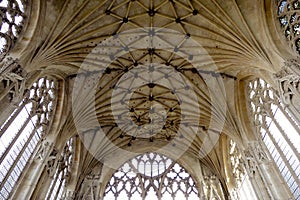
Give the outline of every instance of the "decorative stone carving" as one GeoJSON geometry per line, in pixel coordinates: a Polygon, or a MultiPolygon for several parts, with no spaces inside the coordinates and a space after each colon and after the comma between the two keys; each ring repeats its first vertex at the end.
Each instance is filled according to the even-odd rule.
{"type": "Polygon", "coordinates": [[[253,148],[258,161],[260,162],[264,162],[269,161],[268,157],[266,153],[262,148],[261,144],[258,142],[254,142],[253,144],[253,148]]]}
{"type": "Polygon", "coordinates": [[[278,72],[275,76],[278,80],[279,94],[282,101],[285,105],[293,105],[299,112],[300,110],[300,67],[299,60],[290,60],[286,62],[285,61],[285,65],[282,70],[278,72]]]}
{"type": "Polygon", "coordinates": [[[239,188],[241,184],[246,173],[246,171],[244,165],[244,161],[242,157],[241,153],[236,144],[233,140],[230,140],[229,144],[230,146],[229,153],[230,163],[234,179],[235,179],[235,182],[236,188],[239,188]]]}
{"type": "Polygon", "coordinates": [[[256,142],[250,142],[248,148],[244,151],[245,159],[246,162],[245,163],[246,168],[250,177],[252,177],[255,175],[258,165],[258,164],[263,163],[269,161],[267,154],[264,152],[259,142],[255,141],[256,142]]]}
{"type": "Polygon", "coordinates": [[[41,143],[39,148],[36,154],[35,159],[35,160],[39,160],[42,161],[46,160],[48,154],[50,150],[53,143],[48,142],[47,140],[43,140],[41,143]]]}
{"type": "Polygon", "coordinates": [[[248,172],[249,177],[253,177],[255,175],[257,168],[257,163],[255,159],[255,156],[254,156],[251,148],[250,147],[244,151],[245,157],[245,165],[246,169],[248,172]]]}
{"type": "Polygon", "coordinates": [[[47,193],[46,198],[47,199],[51,199],[60,195],[59,198],[66,197],[67,193],[67,187],[70,181],[71,177],[71,171],[73,162],[75,145],[75,140],[74,142],[75,137],[71,137],[65,144],[60,154],[59,155],[55,149],[54,148],[54,152],[51,153],[56,156],[50,157],[53,159],[49,159],[47,169],[49,176],[52,180],[50,184],[53,187],[50,187],[47,193]],[[62,191],[64,192],[59,192],[62,191]]]}
{"type": "Polygon", "coordinates": [[[49,155],[46,168],[47,168],[47,172],[49,177],[52,178],[53,178],[54,174],[55,174],[56,164],[57,153],[58,153],[56,149],[53,149],[50,155],[49,155]]]}
{"type": "Polygon", "coordinates": [[[100,162],[99,164],[90,171],[89,171],[85,177],[83,182],[81,183],[79,192],[76,194],[75,199],[99,199],[100,182],[100,178],[102,170],[102,165],[100,162]]]}
{"type": "Polygon", "coordinates": [[[299,11],[300,5],[299,1],[289,0],[277,0],[273,2],[276,2],[278,7],[277,13],[278,21],[279,21],[282,32],[286,38],[291,48],[299,54],[300,54],[300,40],[298,36],[300,32],[299,28],[300,22],[299,11]]]}
{"type": "Polygon", "coordinates": [[[231,190],[229,200],[240,200],[239,191],[238,193],[238,188],[233,188],[235,189],[231,190]]]}
{"type": "Polygon", "coordinates": [[[10,57],[6,57],[2,62],[2,66],[0,70],[0,80],[4,85],[4,89],[8,89],[8,91],[11,97],[11,101],[17,104],[23,97],[25,89],[25,83],[27,74],[22,67],[18,64],[18,59],[14,59],[10,57]]]}
{"type": "Polygon", "coordinates": [[[66,195],[65,200],[71,200],[75,199],[75,192],[73,191],[68,191],[66,195]]]}
{"type": "Polygon", "coordinates": [[[208,174],[203,176],[204,180],[203,178],[204,198],[208,200],[214,200],[216,199],[221,200],[225,198],[221,195],[222,193],[222,191],[219,180],[215,175],[211,174],[208,174]]]}

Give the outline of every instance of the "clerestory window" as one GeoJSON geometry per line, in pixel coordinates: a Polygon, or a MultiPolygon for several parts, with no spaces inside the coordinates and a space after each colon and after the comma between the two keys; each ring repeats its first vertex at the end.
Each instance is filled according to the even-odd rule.
{"type": "Polygon", "coordinates": [[[254,121],[254,125],[257,131],[260,135],[275,163],[295,198],[296,199],[300,199],[300,127],[290,114],[288,108],[282,103],[280,101],[275,91],[268,83],[261,79],[256,79],[249,82],[248,87],[249,105],[251,117],[254,121]]]}
{"type": "Polygon", "coordinates": [[[51,121],[56,102],[56,82],[49,78],[45,77],[37,80],[30,89],[26,91],[23,99],[10,116],[0,128],[0,199],[9,199],[19,179],[32,158],[37,149],[39,143],[45,135],[51,121]]]}

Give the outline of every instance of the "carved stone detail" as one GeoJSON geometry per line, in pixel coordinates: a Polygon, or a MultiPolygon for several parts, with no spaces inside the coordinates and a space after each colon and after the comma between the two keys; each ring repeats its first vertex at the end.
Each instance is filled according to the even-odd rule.
{"type": "Polygon", "coordinates": [[[290,60],[286,62],[285,61],[285,65],[282,70],[278,72],[275,76],[276,77],[278,81],[279,93],[281,99],[284,104],[289,105],[293,105],[299,112],[300,110],[300,67],[299,60],[290,60]]]}
{"type": "Polygon", "coordinates": [[[81,186],[81,191],[79,195],[79,199],[99,199],[100,182],[100,178],[102,169],[102,165],[97,165],[94,169],[87,174],[82,185],[81,186]]]}
{"type": "Polygon", "coordinates": [[[244,151],[245,159],[245,166],[247,170],[250,177],[254,177],[255,175],[259,164],[264,163],[269,161],[267,154],[266,154],[262,148],[261,144],[259,142],[255,141],[250,143],[249,144],[248,148],[244,151]]]}
{"type": "Polygon", "coordinates": [[[6,57],[2,62],[2,66],[0,70],[0,82],[2,82],[5,90],[6,88],[11,97],[11,101],[17,104],[23,97],[25,89],[25,85],[27,73],[25,71],[20,65],[18,59],[14,59],[10,57],[6,57]]]}
{"type": "Polygon", "coordinates": [[[46,140],[43,140],[40,144],[40,146],[36,154],[35,159],[36,160],[45,161],[47,158],[47,156],[49,152],[50,151],[53,144],[53,143],[50,142],[46,140]]]}
{"type": "Polygon", "coordinates": [[[48,158],[47,165],[46,165],[48,176],[51,178],[53,178],[54,174],[55,174],[57,153],[58,153],[57,149],[54,148],[50,154],[48,158]]]}
{"type": "Polygon", "coordinates": [[[234,179],[235,179],[235,182],[236,188],[239,188],[241,184],[246,173],[246,171],[244,165],[244,161],[242,157],[241,153],[236,144],[233,140],[230,140],[229,145],[230,146],[229,153],[230,163],[234,179]]]}
{"type": "Polygon", "coordinates": [[[299,54],[300,52],[300,48],[299,50],[300,45],[300,41],[298,36],[300,32],[299,31],[298,27],[299,27],[300,20],[299,13],[299,8],[300,6],[299,1],[291,0],[277,0],[275,1],[278,7],[277,14],[278,20],[283,34],[286,38],[291,48],[299,54]]]}
{"type": "Polygon", "coordinates": [[[71,200],[75,199],[75,192],[73,191],[68,191],[65,198],[63,199],[67,200],[71,200]]]}

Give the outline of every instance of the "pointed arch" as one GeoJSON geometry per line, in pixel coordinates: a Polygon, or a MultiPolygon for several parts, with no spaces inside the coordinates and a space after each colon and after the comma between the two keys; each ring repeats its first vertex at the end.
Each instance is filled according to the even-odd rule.
{"type": "Polygon", "coordinates": [[[177,199],[199,199],[200,195],[195,182],[191,175],[180,165],[168,157],[155,153],[145,153],[130,160],[123,164],[112,176],[106,187],[104,195],[104,200],[113,199],[170,199],[174,198],[177,199]]]}
{"type": "Polygon", "coordinates": [[[34,82],[30,89],[26,91],[22,101],[20,102],[18,106],[10,116],[0,128],[0,198],[8,199],[12,194],[16,185],[19,181],[20,178],[38,150],[38,147],[44,137],[48,131],[56,104],[56,90],[57,86],[55,80],[48,77],[43,77],[34,82]]]}

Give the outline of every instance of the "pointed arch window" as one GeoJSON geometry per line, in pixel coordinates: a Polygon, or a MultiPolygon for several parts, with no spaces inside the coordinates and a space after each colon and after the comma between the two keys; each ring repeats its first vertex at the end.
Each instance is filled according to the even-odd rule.
{"type": "Polygon", "coordinates": [[[52,117],[56,102],[56,81],[49,78],[45,77],[37,80],[30,89],[26,91],[23,99],[7,120],[0,128],[0,199],[7,199],[12,195],[13,190],[25,169],[29,163],[34,153],[37,149],[38,144],[46,133],[52,117]]]}
{"type": "Polygon", "coordinates": [[[189,173],[177,163],[165,156],[155,153],[145,153],[147,154],[140,155],[127,162],[115,172],[107,185],[104,196],[104,200],[126,200],[124,199],[132,200],[137,199],[150,200],[186,199],[190,199],[194,200],[199,199],[199,194],[195,182],[189,173]]]}
{"type": "Polygon", "coordinates": [[[300,127],[290,114],[288,108],[286,107],[280,102],[275,90],[267,83],[261,79],[256,79],[249,82],[248,87],[248,92],[250,113],[251,117],[254,121],[254,125],[257,131],[260,135],[275,163],[295,198],[296,199],[300,199],[300,127]]]}

